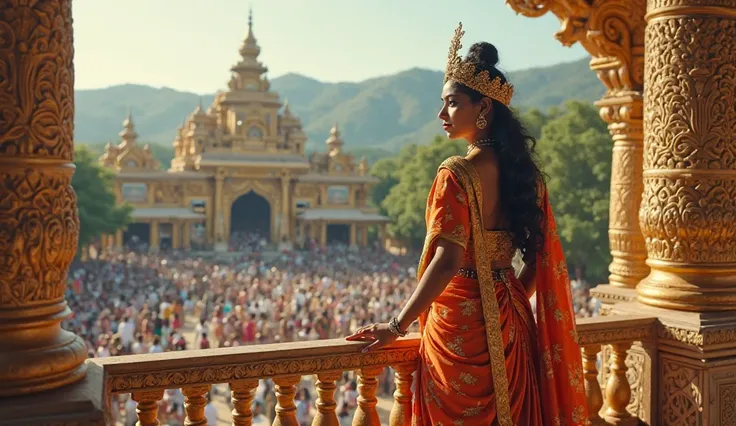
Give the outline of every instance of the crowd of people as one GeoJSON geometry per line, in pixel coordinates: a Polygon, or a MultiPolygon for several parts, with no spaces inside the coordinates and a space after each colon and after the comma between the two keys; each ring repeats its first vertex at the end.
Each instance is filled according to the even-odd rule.
{"type": "MultiPolygon", "coordinates": [[[[265,253],[269,248],[258,235],[239,237],[237,249],[226,256],[201,256],[181,251],[149,253],[144,250],[100,251],[95,258],[75,261],[70,268],[67,300],[74,315],[62,325],[84,338],[90,357],[98,357],[297,341],[342,337],[367,324],[387,321],[398,312],[415,287],[417,253],[397,256],[375,247],[359,249],[334,244],[324,249],[311,245],[307,249],[265,253]]],[[[357,403],[356,382],[352,374],[347,373],[339,385],[338,412],[347,424],[357,403]]],[[[183,424],[183,397],[179,390],[166,391],[160,412],[161,424],[183,424]]],[[[263,379],[253,406],[266,425],[273,417],[273,383],[263,379]]],[[[306,382],[298,394],[297,414],[302,424],[312,424],[314,390],[306,382]]],[[[575,282],[573,286],[576,312],[581,316],[593,316],[598,308],[588,295],[586,285],[575,282]]],[[[135,403],[122,397],[118,402],[126,425],[134,417],[135,403]]],[[[391,370],[381,376],[381,391],[387,395],[394,391],[391,370]]],[[[227,388],[213,387],[210,400],[221,397],[226,404],[230,402],[227,388]]],[[[214,404],[212,400],[207,411],[212,415],[214,404]]]]}

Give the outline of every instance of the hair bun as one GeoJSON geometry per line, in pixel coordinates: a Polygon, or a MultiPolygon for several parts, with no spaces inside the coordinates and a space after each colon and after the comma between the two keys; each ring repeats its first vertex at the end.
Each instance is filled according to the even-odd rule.
{"type": "Polygon", "coordinates": [[[493,44],[486,42],[479,42],[473,44],[470,48],[467,57],[470,61],[478,63],[486,67],[495,67],[499,61],[498,50],[493,44]]]}

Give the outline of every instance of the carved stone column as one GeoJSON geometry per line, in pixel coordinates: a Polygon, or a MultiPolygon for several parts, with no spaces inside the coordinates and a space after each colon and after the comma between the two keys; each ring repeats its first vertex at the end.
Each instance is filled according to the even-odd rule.
{"type": "Polygon", "coordinates": [[[291,240],[290,235],[290,178],[288,174],[283,174],[281,180],[282,206],[280,230],[280,241],[287,240],[291,240]]]}
{"type": "MultiPolygon", "coordinates": [[[[638,89],[630,91],[620,91],[605,97],[596,103],[600,110],[601,117],[606,121],[614,142],[612,162],[609,219],[609,240],[611,253],[613,260],[609,267],[609,286],[630,289],[634,289],[641,279],[648,275],[650,269],[646,264],[646,248],[639,224],[638,216],[643,188],[642,176],[643,128],[643,107],[642,94],[638,89]]],[[[608,302],[611,298],[602,297],[608,302]]]]}
{"type": "Polygon", "coordinates": [[[351,223],[349,226],[350,232],[349,241],[349,245],[352,247],[357,246],[357,234],[356,229],[357,225],[355,223],[351,223]]]}
{"type": "Polygon", "coordinates": [[[215,242],[221,242],[224,238],[224,226],[220,222],[224,220],[223,208],[224,210],[223,201],[223,187],[225,175],[224,170],[218,168],[215,175],[215,192],[214,201],[215,223],[215,242]]]}
{"type": "Polygon", "coordinates": [[[736,3],[732,0],[648,0],[646,39],[645,98],[644,192],[640,214],[641,227],[645,237],[651,274],[638,285],[638,298],[643,303],[669,309],[700,312],[736,310],[736,105],[734,95],[736,88],[736,3]]]}
{"type": "Polygon", "coordinates": [[[33,2],[12,0],[0,2],[0,396],[12,396],[52,389],[83,379],[85,372],[86,347],[79,337],[60,328],[60,322],[71,313],[64,298],[68,268],[76,252],[79,228],[75,193],[70,185],[73,172],[73,126],[74,110],[71,0],[40,0],[33,2]]]}
{"type": "Polygon", "coordinates": [[[181,248],[181,232],[182,222],[177,220],[171,221],[172,229],[172,249],[177,250],[181,248]]]}
{"type": "Polygon", "coordinates": [[[325,248],[327,244],[327,229],[328,225],[327,222],[321,221],[320,224],[320,247],[325,248]]]}
{"type": "Polygon", "coordinates": [[[150,224],[150,228],[149,245],[150,250],[154,252],[158,251],[160,246],[160,241],[159,222],[156,220],[152,220],[150,224]]]}

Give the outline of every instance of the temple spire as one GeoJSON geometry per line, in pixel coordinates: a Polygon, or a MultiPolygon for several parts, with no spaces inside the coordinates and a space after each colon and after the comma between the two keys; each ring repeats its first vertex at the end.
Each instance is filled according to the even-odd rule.
{"type": "Polygon", "coordinates": [[[240,54],[245,58],[250,57],[254,58],[258,56],[260,52],[260,48],[257,43],[254,33],[253,28],[253,19],[252,6],[249,12],[248,25],[248,33],[246,39],[244,40],[240,50],[240,54]]]}
{"type": "Polygon", "coordinates": [[[137,137],[137,133],[135,132],[135,128],[132,117],[132,111],[129,107],[126,118],[123,122],[123,130],[118,134],[121,138],[121,143],[120,147],[123,148],[127,146],[135,146],[137,137]]]}
{"type": "Polygon", "coordinates": [[[339,128],[337,123],[335,123],[330,132],[330,135],[326,141],[326,145],[327,144],[331,153],[338,153],[344,144],[343,140],[340,137],[340,133],[339,128]]]}

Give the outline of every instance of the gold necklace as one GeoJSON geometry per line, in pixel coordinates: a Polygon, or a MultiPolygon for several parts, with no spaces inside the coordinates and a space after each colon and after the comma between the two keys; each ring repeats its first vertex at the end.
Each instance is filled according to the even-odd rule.
{"type": "Polygon", "coordinates": [[[485,139],[481,139],[469,144],[467,151],[467,154],[471,154],[470,153],[474,148],[487,147],[493,147],[495,144],[495,140],[491,139],[492,138],[489,138],[485,139]]]}

